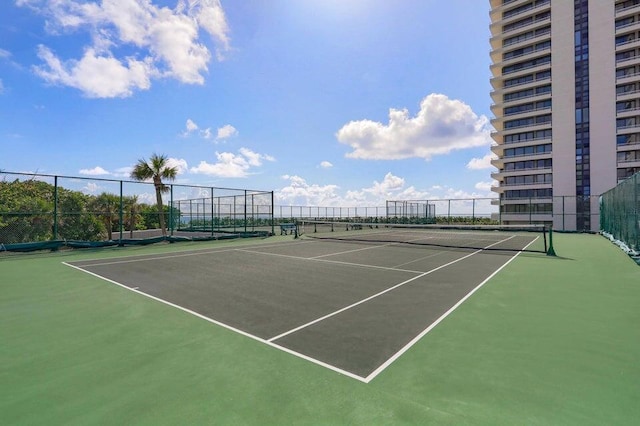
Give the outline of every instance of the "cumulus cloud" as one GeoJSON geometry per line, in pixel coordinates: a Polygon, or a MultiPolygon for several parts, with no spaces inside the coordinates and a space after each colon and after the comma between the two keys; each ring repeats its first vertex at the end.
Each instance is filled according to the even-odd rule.
{"type": "Polygon", "coordinates": [[[495,167],[491,164],[491,160],[498,158],[493,154],[488,154],[481,158],[474,158],[470,160],[466,167],[471,170],[481,170],[494,168],[495,167]]]}
{"type": "Polygon", "coordinates": [[[217,129],[217,134],[216,139],[221,140],[229,138],[237,135],[238,133],[237,129],[228,123],[227,125],[217,129]]]}
{"type": "Polygon", "coordinates": [[[203,139],[207,139],[207,140],[212,138],[212,133],[211,128],[207,128],[205,129],[200,131],[200,135],[203,139]]]}
{"type": "Polygon", "coordinates": [[[221,60],[230,48],[226,18],[219,0],[178,0],[175,9],[157,6],[146,0],[103,0],[98,3],[89,3],[79,0],[17,0],[16,5],[31,8],[45,17],[47,30],[52,34],[65,35],[80,31],[89,32],[92,42],[84,47],[82,58],[62,60],[48,46],[39,46],[38,55],[44,64],[33,67],[35,73],[49,83],[63,85],[79,89],[85,96],[97,98],[128,97],[136,91],[150,89],[152,79],[171,78],[187,84],[203,84],[211,57],[211,52],[201,39],[201,33],[208,33],[215,45],[217,58],[221,60]],[[125,50],[129,55],[118,55],[125,50]]]}
{"type": "MultiPolygon", "coordinates": [[[[213,138],[213,133],[210,127],[208,128],[202,129],[191,119],[187,119],[186,123],[185,128],[180,135],[185,138],[197,133],[201,138],[209,140],[213,138]]],[[[219,140],[223,140],[237,135],[238,133],[237,129],[228,123],[227,125],[217,129],[215,140],[219,140]]]]}
{"type": "Polygon", "coordinates": [[[323,161],[318,165],[322,168],[332,168],[333,166],[333,164],[331,162],[327,161],[323,161]]]}
{"type": "Polygon", "coordinates": [[[285,175],[281,177],[288,181],[288,185],[282,188],[274,194],[278,203],[291,205],[314,206],[340,206],[342,198],[337,193],[339,186],[333,184],[325,185],[311,184],[307,183],[305,179],[296,175],[285,175]]]}
{"type": "Polygon", "coordinates": [[[95,183],[89,182],[87,185],[82,188],[83,191],[89,193],[96,193],[100,190],[100,186],[95,183]]]}
{"type": "Polygon", "coordinates": [[[97,166],[91,169],[82,169],[78,172],[82,175],[88,175],[93,176],[106,175],[111,174],[100,166],[97,166]]]}
{"type": "Polygon", "coordinates": [[[129,178],[134,167],[132,166],[124,166],[126,167],[117,168],[113,174],[115,177],[128,178],[129,178]]]}
{"type": "Polygon", "coordinates": [[[198,125],[192,120],[191,119],[187,119],[186,124],[186,131],[188,132],[192,132],[198,129],[198,125]]]}
{"type": "Polygon", "coordinates": [[[72,60],[64,63],[47,47],[40,45],[38,51],[38,55],[47,65],[34,67],[34,72],[49,83],[65,85],[81,90],[87,97],[96,98],[124,97],[131,96],[136,89],[148,89],[150,85],[151,61],[138,61],[131,57],[124,60],[98,54],[94,49],[87,49],[83,57],[79,60],[72,60]]]}
{"type": "Polygon", "coordinates": [[[388,124],[368,120],[352,121],[341,128],[336,135],[338,141],[349,146],[354,150],[346,155],[350,158],[378,160],[391,160],[411,158],[420,158],[429,159],[433,156],[447,154],[452,151],[482,146],[489,146],[491,142],[488,118],[476,115],[469,106],[458,100],[452,100],[441,94],[431,94],[422,100],[419,111],[415,117],[410,117],[407,110],[390,109],[388,124]]]}
{"type": "Polygon", "coordinates": [[[182,159],[177,159],[169,157],[166,163],[168,167],[174,167],[177,169],[177,173],[178,175],[186,173],[189,170],[188,165],[186,160],[182,159]]]}
{"type": "Polygon", "coordinates": [[[381,182],[373,181],[371,186],[355,190],[350,190],[340,193],[340,186],[333,184],[318,185],[308,183],[305,179],[299,176],[284,175],[282,178],[288,181],[288,185],[275,192],[277,203],[291,205],[338,207],[379,207],[385,205],[386,200],[423,199],[430,195],[426,192],[418,190],[413,186],[407,186],[403,178],[387,173],[381,182]]]}
{"type": "Polygon", "coordinates": [[[185,138],[191,136],[194,132],[198,131],[199,127],[192,119],[188,118],[186,121],[185,128],[181,133],[180,135],[185,138]]]}
{"type": "Polygon", "coordinates": [[[491,193],[491,187],[494,186],[498,186],[498,182],[494,180],[493,181],[487,182],[480,182],[476,183],[475,188],[476,189],[484,192],[491,193]]]}
{"type": "Polygon", "coordinates": [[[191,173],[200,174],[204,174],[218,177],[231,178],[241,178],[249,176],[251,169],[262,165],[264,161],[275,161],[275,158],[269,155],[257,153],[247,148],[241,148],[237,154],[229,152],[216,153],[216,163],[209,163],[205,161],[201,161],[199,165],[190,169],[191,173]]]}

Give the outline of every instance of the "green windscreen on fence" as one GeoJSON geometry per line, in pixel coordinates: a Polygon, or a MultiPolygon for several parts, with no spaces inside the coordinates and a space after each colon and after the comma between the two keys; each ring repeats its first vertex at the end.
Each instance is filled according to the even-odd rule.
{"type": "Polygon", "coordinates": [[[170,242],[253,237],[263,237],[274,233],[273,209],[273,192],[167,183],[160,195],[160,205],[154,183],[89,177],[77,177],[0,171],[0,253],[72,248],[141,245],[164,241],[170,242]]]}
{"type": "Polygon", "coordinates": [[[622,248],[634,255],[640,254],[640,173],[638,173],[625,180],[612,189],[606,192],[602,195],[600,207],[600,219],[601,231],[619,243],[622,248]]]}

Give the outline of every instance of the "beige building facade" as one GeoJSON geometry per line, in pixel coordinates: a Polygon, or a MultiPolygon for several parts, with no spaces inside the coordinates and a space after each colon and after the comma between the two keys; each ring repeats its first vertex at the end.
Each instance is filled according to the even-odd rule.
{"type": "Polygon", "coordinates": [[[499,184],[492,189],[500,196],[500,219],[506,224],[539,223],[552,224],[556,229],[597,231],[599,227],[599,195],[640,170],[640,0],[491,0],[491,70],[494,153],[498,158],[492,164],[499,170],[491,175],[499,184]]]}

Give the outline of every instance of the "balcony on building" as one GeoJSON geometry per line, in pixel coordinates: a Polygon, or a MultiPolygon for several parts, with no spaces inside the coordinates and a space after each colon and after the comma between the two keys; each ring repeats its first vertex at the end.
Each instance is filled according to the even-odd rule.
{"type": "Polygon", "coordinates": [[[640,13],[640,2],[632,1],[625,1],[615,5],[615,19],[630,17],[636,15],[640,13]]]}

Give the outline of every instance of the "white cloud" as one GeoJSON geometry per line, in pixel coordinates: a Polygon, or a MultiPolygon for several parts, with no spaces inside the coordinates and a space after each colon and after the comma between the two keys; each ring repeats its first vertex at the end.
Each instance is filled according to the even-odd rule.
{"type": "Polygon", "coordinates": [[[404,179],[393,175],[392,173],[387,173],[381,183],[376,181],[375,180],[372,187],[363,190],[364,192],[368,192],[378,197],[386,198],[389,194],[390,195],[395,191],[404,187],[405,181],[404,179]]]}
{"type": "Polygon", "coordinates": [[[2,79],[0,79],[0,93],[1,95],[4,91],[4,87],[2,79]]]}
{"type": "Polygon", "coordinates": [[[85,46],[82,58],[63,60],[56,56],[46,45],[39,48],[39,55],[45,64],[34,67],[36,74],[50,83],[73,87],[82,91],[86,96],[103,98],[131,96],[136,90],[150,89],[152,79],[163,78],[172,78],[187,84],[203,84],[211,57],[209,49],[200,39],[201,32],[209,33],[216,47],[216,56],[220,61],[230,48],[229,31],[225,15],[219,0],[178,0],[175,9],[154,5],[148,0],[103,0],[99,3],[86,3],[80,0],[18,0],[16,5],[29,7],[45,17],[47,30],[52,34],[65,35],[80,31],[89,32],[92,42],[85,46]],[[132,52],[127,56],[118,56],[117,53],[125,50],[132,52]]]}
{"type": "MultiPolygon", "coordinates": [[[[187,119],[186,126],[185,130],[180,134],[183,137],[188,137],[197,132],[201,138],[209,140],[213,138],[213,133],[210,127],[205,129],[200,129],[197,123],[196,123],[191,119],[187,119]]],[[[238,131],[229,124],[217,129],[215,140],[221,140],[229,138],[238,134],[238,131]]]]}
{"type": "Polygon", "coordinates": [[[200,134],[202,138],[207,139],[211,139],[212,135],[211,128],[207,128],[203,130],[201,130],[200,134]]]}
{"type": "Polygon", "coordinates": [[[188,165],[186,160],[182,159],[177,159],[169,157],[166,163],[168,167],[174,167],[177,169],[177,173],[178,175],[186,173],[189,170],[188,165]]]}
{"type": "Polygon", "coordinates": [[[78,172],[82,175],[98,176],[101,175],[109,175],[110,173],[101,167],[99,166],[98,166],[91,169],[82,169],[78,172]]]}
{"type": "Polygon", "coordinates": [[[0,58],[9,58],[11,56],[11,52],[8,51],[1,48],[0,49],[0,58]]]}
{"type": "Polygon", "coordinates": [[[61,84],[81,90],[87,97],[96,98],[129,97],[138,89],[148,89],[150,85],[151,61],[138,61],[131,57],[122,61],[111,56],[104,56],[99,54],[93,49],[87,49],[83,57],[79,60],[73,60],[63,63],[50,49],[41,45],[38,50],[38,55],[47,65],[33,67],[35,73],[48,82],[54,84],[61,84]]]}
{"type": "Polygon", "coordinates": [[[343,206],[344,200],[337,193],[339,186],[332,184],[328,185],[308,184],[305,179],[299,176],[284,175],[282,178],[289,181],[287,186],[286,186],[275,192],[276,202],[280,204],[307,206],[324,206],[328,207],[335,206],[343,206]]]}
{"type": "Polygon", "coordinates": [[[116,171],[112,174],[116,177],[125,178],[129,178],[134,167],[130,166],[126,166],[116,169],[116,171]]]}
{"type": "Polygon", "coordinates": [[[276,161],[271,155],[260,154],[252,151],[246,148],[241,148],[238,154],[228,152],[216,153],[216,162],[212,164],[202,160],[199,165],[190,169],[191,173],[211,175],[216,177],[235,178],[248,177],[252,168],[261,166],[264,161],[276,161]]]}
{"type": "Polygon", "coordinates": [[[332,168],[333,166],[333,164],[331,162],[327,161],[323,161],[318,165],[322,168],[332,168]]]}
{"type": "Polygon", "coordinates": [[[217,129],[217,134],[216,139],[220,140],[229,138],[238,134],[238,132],[236,128],[229,124],[217,129]]]}
{"type": "Polygon", "coordinates": [[[422,100],[419,111],[415,117],[410,117],[407,110],[390,109],[388,125],[368,120],[352,121],[341,128],[336,135],[339,141],[354,148],[346,157],[362,159],[383,159],[390,160],[412,158],[420,158],[429,159],[433,156],[447,154],[454,150],[491,145],[489,120],[484,116],[478,117],[469,106],[458,100],[452,100],[442,94],[431,94],[422,100]]]}
{"type": "Polygon", "coordinates": [[[488,154],[481,158],[474,158],[470,160],[466,167],[472,170],[478,170],[491,169],[495,167],[491,164],[491,160],[498,158],[493,154],[488,154]]]}
{"type": "Polygon", "coordinates": [[[91,182],[90,182],[85,185],[85,186],[81,188],[81,190],[87,193],[91,193],[92,194],[96,193],[102,189],[98,184],[91,182]]]}
{"type": "Polygon", "coordinates": [[[198,129],[198,125],[192,120],[191,119],[187,119],[186,124],[186,128],[187,132],[192,132],[198,129]]]}
{"type": "Polygon", "coordinates": [[[492,186],[496,186],[498,185],[497,181],[494,180],[490,182],[479,182],[475,184],[475,189],[485,192],[489,193],[491,192],[491,188],[492,186]]]}
{"type": "Polygon", "coordinates": [[[430,195],[426,192],[418,190],[413,186],[406,186],[404,178],[396,176],[391,173],[386,173],[382,182],[374,181],[371,186],[357,190],[348,190],[341,195],[338,191],[340,187],[334,184],[319,185],[307,183],[305,179],[299,176],[284,175],[282,178],[289,181],[289,184],[276,192],[277,203],[290,205],[334,207],[380,207],[385,205],[386,200],[425,199],[430,195]]]}
{"type": "Polygon", "coordinates": [[[189,118],[188,118],[185,125],[185,130],[182,131],[180,135],[185,138],[188,137],[196,131],[197,131],[199,127],[198,126],[194,121],[189,118]]]}

